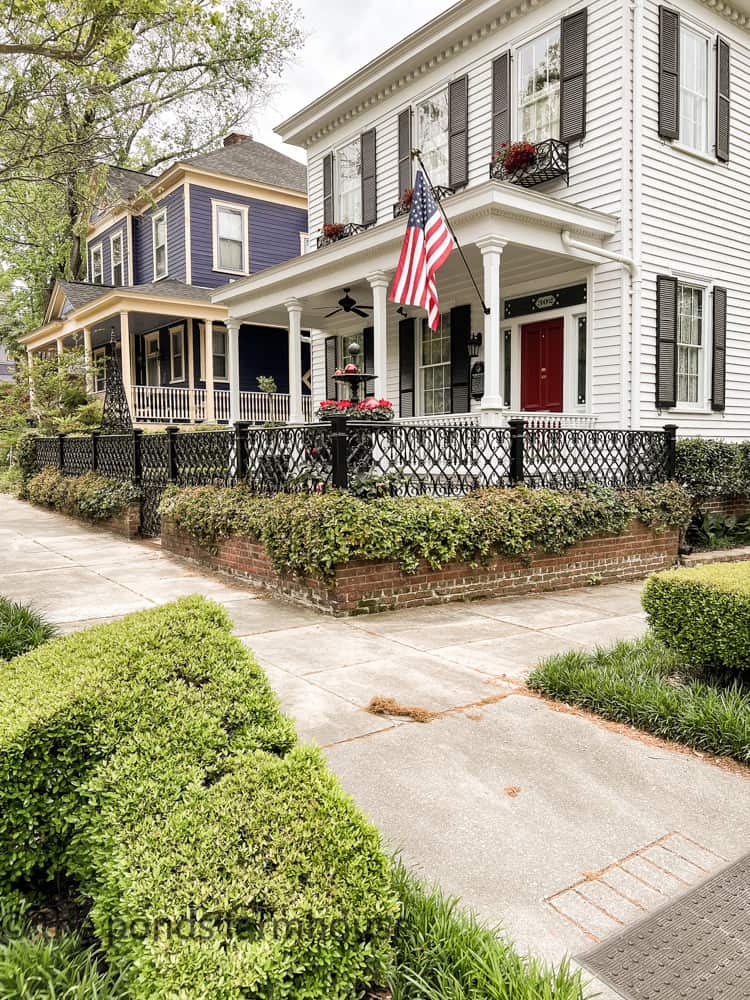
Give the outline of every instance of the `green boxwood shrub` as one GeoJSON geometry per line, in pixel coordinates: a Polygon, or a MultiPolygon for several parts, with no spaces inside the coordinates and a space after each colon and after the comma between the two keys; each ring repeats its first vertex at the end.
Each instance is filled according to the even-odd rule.
{"type": "Polygon", "coordinates": [[[76,477],[65,476],[56,469],[50,467],[42,470],[27,482],[24,494],[31,502],[96,522],[110,518],[120,513],[131,503],[138,499],[139,493],[130,483],[112,480],[93,472],[76,477]]]}
{"type": "Polygon", "coordinates": [[[25,653],[47,641],[55,635],[57,630],[41,613],[30,607],[0,596],[0,660],[7,660],[25,653]]]}
{"type": "Polygon", "coordinates": [[[131,1000],[168,1000],[181,996],[197,1000],[234,1000],[242,995],[343,1000],[384,975],[397,908],[389,867],[376,835],[335,782],[318,751],[294,747],[295,734],[250,652],[232,635],[226,611],[199,598],[190,599],[58,640],[10,662],[0,690],[0,893],[22,881],[67,872],[93,900],[92,923],[114,968],[123,971],[131,1000]]]}
{"type": "Polygon", "coordinates": [[[497,553],[520,557],[537,550],[557,552],[583,539],[602,533],[620,533],[634,517],[658,530],[668,527],[684,528],[690,519],[690,497],[674,482],[645,488],[620,491],[600,487],[568,492],[523,488],[481,490],[459,499],[425,497],[361,499],[346,493],[276,495],[272,497],[255,496],[244,487],[224,488],[207,486],[166,492],[160,512],[205,547],[213,548],[223,539],[236,534],[263,542],[278,572],[330,579],[337,567],[357,559],[399,561],[406,572],[413,572],[423,558],[435,569],[454,559],[478,564],[497,553]]]}
{"type": "Polygon", "coordinates": [[[642,601],[654,633],[665,645],[674,650],[695,666],[722,666],[746,671],[750,666],[750,562],[713,564],[667,571],[650,577],[644,589],[642,601]]]}
{"type": "Polygon", "coordinates": [[[675,477],[690,493],[697,500],[712,498],[750,496],[750,446],[747,442],[737,443],[707,438],[679,439],[677,443],[675,477]]]}

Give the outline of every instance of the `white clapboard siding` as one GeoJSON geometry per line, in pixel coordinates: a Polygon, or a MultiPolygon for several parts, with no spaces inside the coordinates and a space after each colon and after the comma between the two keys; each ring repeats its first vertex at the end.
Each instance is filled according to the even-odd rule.
{"type": "MultiPolygon", "coordinates": [[[[658,3],[648,0],[644,8],[642,247],[643,285],[640,396],[643,427],[660,426],[666,422],[677,423],[680,435],[695,434],[728,438],[747,438],[750,425],[750,35],[703,4],[685,0],[670,5],[711,32],[719,33],[731,43],[731,138],[729,164],[707,161],[674,148],[657,137],[658,66],[658,3]],[[728,289],[726,412],[657,411],[655,407],[656,274],[671,273],[686,280],[707,280],[728,289]]],[[[704,308],[709,310],[708,330],[710,331],[710,297],[704,297],[704,308]]]]}

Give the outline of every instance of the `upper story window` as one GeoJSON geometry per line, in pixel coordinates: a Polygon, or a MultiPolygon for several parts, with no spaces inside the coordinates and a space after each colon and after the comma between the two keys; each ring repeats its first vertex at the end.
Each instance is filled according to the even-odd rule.
{"type": "Polygon", "coordinates": [[[99,284],[103,284],[103,249],[101,243],[91,249],[91,279],[93,283],[99,284]]]}
{"type": "Polygon", "coordinates": [[[153,216],[152,222],[153,240],[153,249],[154,281],[166,276],[168,272],[167,257],[167,218],[166,211],[164,210],[153,216]]]}
{"type": "Polygon", "coordinates": [[[244,274],[248,272],[247,232],[247,207],[214,202],[214,269],[225,272],[244,274]]]}
{"type": "Polygon", "coordinates": [[[361,141],[358,137],[337,150],[336,158],[336,189],[338,193],[338,208],[337,221],[344,223],[360,223],[362,216],[362,185],[361,181],[362,171],[361,148],[361,141]]]}
{"type": "Polygon", "coordinates": [[[444,90],[418,103],[416,109],[417,144],[427,171],[434,186],[449,186],[449,94],[447,86],[444,90]]]}
{"type": "Polygon", "coordinates": [[[703,300],[703,289],[679,283],[677,291],[678,316],[677,337],[677,404],[701,405],[701,387],[703,383],[704,361],[703,300]]]}
{"type": "Polygon", "coordinates": [[[122,233],[119,233],[112,236],[110,243],[111,247],[111,261],[112,283],[115,286],[120,286],[124,284],[123,241],[122,233]]]}
{"type": "Polygon", "coordinates": [[[557,138],[560,132],[560,25],[556,26],[517,49],[516,59],[517,67],[518,122],[517,133],[520,141],[539,142],[549,138],[557,138]]]}
{"type": "Polygon", "coordinates": [[[706,36],[681,23],[680,28],[680,78],[679,101],[679,134],[681,143],[691,149],[705,154],[709,152],[708,142],[709,130],[709,42],[706,36]]]}

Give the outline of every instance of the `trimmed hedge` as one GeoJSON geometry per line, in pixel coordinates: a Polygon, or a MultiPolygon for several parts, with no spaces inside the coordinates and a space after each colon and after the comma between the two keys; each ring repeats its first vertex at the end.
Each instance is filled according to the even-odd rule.
{"type": "Polygon", "coordinates": [[[708,498],[750,496],[750,442],[737,443],[707,438],[678,439],[676,451],[676,465],[675,478],[698,500],[708,498]]]}
{"type": "Polygon", "coordinates": [[[434,569],[452,561],[485,562],[495,554],[525,556],[536,550],[558,552],[584,539],[599,534],[620,534],[634,517],[655,529],[684,528],[691,518],[689,495],[674,482],[638,489],[618,491],[603,487],[567,492],[523,488],[480,490],[459,499],[424,497],[362,500],[345,493],[256,496],[243,487],[226,488],[207,486],[166,492],[160,508],[161,514],[189,533],[198,544],[211,549],[233,534],[262,541],[278,572],[330,579],[336,567],[357,559],[399,561],[406,572],[414,572],[423,558],[434,569]]]}
{"type": "Polygon", "coordinates": [[[92,471],[78,477],[69,477],[50,467],[41,471],[26,483],[25,496],[33,503],[87,519],[94,522],[108,519],[124,511],[128,505],[138,499],[140,492],[128,482],[111,480],[92,471]]]}
{"type": "Polygon", "coordinates": [[[642,600],[655,636],[695,666],[721,666],[742,670],[750,669],[750,562],[712,564],[663,572],[650,577],[644,589],[642,600]]]}
{"type": "Polygon", "coordinates": [[[349,999],[358,985],[382,981],[397,911],[388,861],[381,852],[377,833],[367,824],[327,770],[319,751],[294,747],[294,732],[250,652],[232,635],[225,611],[199,598],[190,599],[58,640],[9,663],[0,693],[0,891],[13,888],[20,880],[66,872],[93,898],[92,921],[110,962],[125,975],[131,1000],[170,1000],[181,995],[196,1000],[234,1000],[241,996],[349,999]]]}

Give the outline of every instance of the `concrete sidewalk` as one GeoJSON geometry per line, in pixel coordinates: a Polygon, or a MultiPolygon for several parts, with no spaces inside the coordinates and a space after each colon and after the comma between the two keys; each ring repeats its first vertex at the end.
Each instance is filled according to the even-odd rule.
{"type": "Polygon", "coordinates": [[[153,542],[125,542],[4,496],[0,498],[0,593],[35,604],[68,631],[196,592],[224,603],[233,617],[236,633],[254,650],[304,739],[321,743],[341,780],[395,849],[490,921],[503,924],[521,947],[554,960],[586,949],[705,874],[746,852],[750,810],[750,770],[723,769],[695,754],[677,752],[577,714],[566,713],[529,694],[522,685],[526,672],[544,655],[640,635],[645,627],[636,583],[518,599],[487,600],[336,621],[253,593],[230,580],[197,570],[161,553],[153,542]],[[377,695],[444,713],[428,724],[371,715],[364,708],[377,695]]]}

